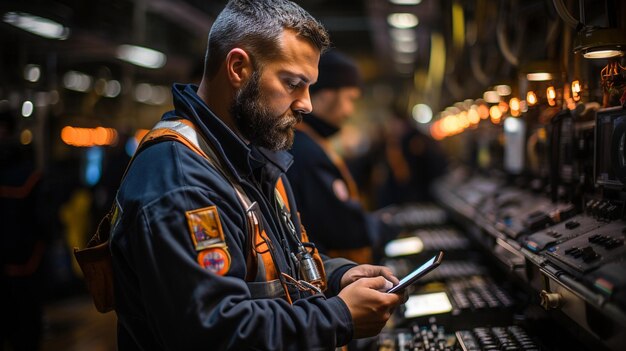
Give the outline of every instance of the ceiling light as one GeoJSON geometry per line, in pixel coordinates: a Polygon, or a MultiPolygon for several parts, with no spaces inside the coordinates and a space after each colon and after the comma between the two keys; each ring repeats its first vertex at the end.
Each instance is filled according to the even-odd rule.
{"type": "Polygon", "coordinates": [[[536,94],[532,91],[528,91],[526,98],[526,100],[528,104],[528,106],[532,106],[536,104],[538,100],[536,94]]]}
{"type": "Polygon", "coordinates": [[[113,98],[119,95],[121,91],[121,84],[116,80],[111,80],[106,83],[105,91],[104,92],[104,96],[108,97],[113,98]]]}
{"type": "Polygon", "coordinates": [[[421,0],[388,0],[392,3],[398,5],[416,5],[421,3],[423,1],[421,0]]]}
{"type": "Polygon", "coordinates": [[[555,86],[549,86],[546,91],[546,95],[548,102],[550,106],[555,106],[556,104],[556,91],[554,87],[555,86]]]}
{"type": "Polygon", "coordinates": [[[560,75],[561,69],[556,61],[548,61],[545,60],[541,61],[532,61],[522,64],[520,68],[520,72],[526,75],[526,79],[529,81],[546,81],[551,80],[560,75]]]}
{"type": "Polygon", "coordinates": [[[491,120],[494,124],[498,124],[502,116],[502,112],[498,106],[496,104],[489,109],[489,115],[491,116],[491,120]]]}
{"type": "Polygon", "coordinates": [[[158,51],[140,46],[130,45],[120,45],[117,50],[117,56],[118,58],[138,66],[148,68],[152,68],[154,69],[163,67],[166,62],[166,55],[158,51]]]}
{"type": "Polygon", "coordinates": [[[500,95],[496,92],[498,91],[491,90],[493,91],[485,91],[483,95],[483,99],[488,103],[498,103],[500,100],[500,95]]]}
{"type": "Polygon", "coordinates": [[[504,122],[504,128],[505,132],[512,134],[517,132],[521,130],[522,126],[522,121],[521,123],[520,119],[514,118],[506,118],[504,122]]]}
{"type": "Polygon", "coordinates": [[[496,91],[499,96],[506,96],[510,95],[512,91],[510,86],[506,85],[499,85],[495,86],[495,88],[496,91]]]}
{"type": "Polygon", "coordinates": [[[590,51],[583,54],[584,57],[590,59],[597,59],[606,58],[619,57],[624,55],[624,51],[609,49],[605,49],[607,50],[600,50],[590,51]]]}
{"type": "Polygon", "coordinates": [[[429,123],[432,119],[432,110],[428,105],[424,104],[417,104],[413,107],[412,111],[412,115],[415,120],[419,123],[426,124],[424,123],[429,123]]]}
{"type": "Polygon", "coordinates": [[[574,101],[578,101],[580,100],[582,88],[579,80],[575,80],[571,83],[571,87],[572,97],[574,101]]]}
{"type": "Polygon", "coordinates": [[[22,107],[21,112],[23,117],[29,117],[32,115],[34,108],[34,106],[32,102],[30,101],[25,101],[22,105],[22,107]]]}
{"type": "Polygon", "coordinates": [[[552,80],[553,77],[551,73],[543,72],[538,72],[534,73],[529,73],[526,75],[528,80],[531,81],[545,81],[552,80]]]}
{"type": "Polygon", "coordinates": [[[520,115],[521,106],[520,101],[519,99],[514,97],[515,98],[510,99],[509,104],[511,112],[511,115],[516,117],[520,115]]]}
{"type": "Polygon", "coordinates": [[[41,36],[45,38],[63,40],[67,39],[70,33],[70,29],[52,20],[27,13],[21,12],[6,12],[3,17],[4,22],[34,34],[41,36]]]}
{"type": "Polygon", "coordinates": [[[80,72],[74,71],[68,71],[63,78],[63,83],[65,88],[74,91],[83,92],[87,91],[91,87],[93,79],[88,75],[80,72]]]}
{"type": "Polygon", "coordinates": [[[615,28],[604,28],[586,27],[578,32],[577,36],[574,42],[574,53],[582,53],[585,58],[591,59],[595,59],[617,57],[623,56],[626,49],[626,33],[624,30],[615,28]]]}
{"type": "Polygon", "coordinates": [[[28,81],[32,82],[36,82],[40,79],[41,75],[41,71],[40,66],[32,64],[30,64],[25,67],[24,72],[24,78],[28,81]]]}
{"type": "Polygon", "coordinates": [[[409,13],[391,13],[387,18],[389,25],[395,28],[403,29],[412,28],[418,25],[419,21],[416,15],[409,13]]]}

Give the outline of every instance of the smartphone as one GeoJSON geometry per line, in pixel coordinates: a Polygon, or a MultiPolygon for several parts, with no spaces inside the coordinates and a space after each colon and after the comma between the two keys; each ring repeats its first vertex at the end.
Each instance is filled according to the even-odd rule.
{"type": "Polygon", "coordinates": [[[441,263],[444,253],[445,252],[441,251],[436,255],[434,256],[422,265],[409,274],[400,281],[399,284],[393,287],[386,292],[388,293],[395,293],[400,292],[434,269],[441,263]]]}

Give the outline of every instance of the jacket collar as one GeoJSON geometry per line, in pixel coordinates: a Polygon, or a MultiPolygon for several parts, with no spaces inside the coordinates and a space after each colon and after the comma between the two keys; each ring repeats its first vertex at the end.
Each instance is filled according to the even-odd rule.
{"type": "Polygon", "coordinates": [[[192,121],[204,136],[208,142],[212,144],[218,156],[222,158],[223,162],[235,176],[239,182],[242,178],[250,175],[254,169],[264,166],[267,160],[279,168],[282,172],[286,172],[292,161],[292,157],[288,152],[282,151],[276,152],[247,144],[237,135],[218,117],[212,112],[206,104],[197,94],[197,85],[174,84],[172,88],[173,99],[175,110],[164,114],[162,119],[168,119],[176,117],[181,117],[192,121]]]}
{"type": "Polygon", "coordinates": [[[316,116],[312,114],[304,115],[303,122],[310,126],[311,128],[323,138],[326,139],[332,136],[337,133],[340,129],[328,123],[316,116]]]}

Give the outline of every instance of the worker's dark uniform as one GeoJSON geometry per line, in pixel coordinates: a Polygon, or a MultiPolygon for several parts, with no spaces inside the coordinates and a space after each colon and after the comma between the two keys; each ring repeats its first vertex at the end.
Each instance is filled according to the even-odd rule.
{"type": "MultiPolygon", "coordinates": [[[[293,306],[281,297],[262,298],[258,293],[251,292],[251,283],[245,281],[248,231],[245,211],[232,185],[215,167],[185,145],[175,141],[164,141],[144,148],[135,158],[120,188],[116,199],[119,213],[112,223],[111,247],[115,282],[116,311],[118,315],[118,341],[120,350],[254,349],[279,350],[332,349],[336,346],[345,344],[352,338],[353,328],[348,308],[337,296],[341,276],[355,264],[346,260],[326,259],[324,263],[329,287],[325,295],[292,292],[293,306]],[[186,212],[216,206],[230,261],[224,274],[203,268],[198,262],[200,252],[191,237],[186,212]]],[[[279,207],[275,195],[275,185],[292,161],[288,152],[275,152],[247,145],[213,114],[196,93],[196,87],[191,85],[174,85],[173,92],[175,110],[164,115],[163,120],[177,116],[191,120],[219,157],[225,160],[225,166],[251,200],[258,203],[265,231],[273,244],[273,254],[278,270],[297,278],[298,274],[289,255],[295,245],[279,215],[279,207]]],[[[294,201],[289,185],[285,184],[295,226],[300,229],[294,201]]],[[[257,277],[257,282],[263,284],[264,277],[257,277]]],[[[208,265],[215,265],[214,261],[208,260],[208,265]]]]}
{"type": "Polygon", "coordinates": [[[396,236],[399,230],[384,223],[376,216],[365,211],[358,197],[358,192],[350,175],[342,160],[332,160],[327,145],[323,145],[338,129],[312,115],[307,115],[296,131],[294,145],[290,151],[294,157],[294,163],[287,173],[289,180],[292,185],[303,223],[310,237],[322,252],[349,258],[364,264],[367,260],[359,260],[359,255],[365,255],[363,248],[378,249],[386,242],[396,236]]]}

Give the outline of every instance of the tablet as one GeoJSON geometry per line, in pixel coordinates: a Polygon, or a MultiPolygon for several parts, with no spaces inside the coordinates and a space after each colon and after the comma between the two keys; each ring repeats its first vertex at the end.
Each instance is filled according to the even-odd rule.
{"type": "Polygon", "coordinates": [[[422,265],[409,274],[400,281],[399,284],[393,287],[386,292],[393,293],[400,292],[434,269],[441,263],[443,256],[443,251],[441,251],[436,255],[434,256],[422,265]]]}

